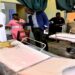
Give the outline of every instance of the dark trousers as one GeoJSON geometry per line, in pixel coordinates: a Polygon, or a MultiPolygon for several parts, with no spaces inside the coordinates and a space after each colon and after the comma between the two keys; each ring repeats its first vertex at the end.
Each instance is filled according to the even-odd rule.
{"type": "Polygon", "coordinates": [[[58,26],[54,27],[56,28],[56,32],[62,32],[62,27],[58,26]]]}
{"type": "Polygon", "coordinates": [[[55,24],[51,24],[49,27],[49,35],[50,35],[54,34],[58,32],[62,32],[62,27],[54,25],[55,24]]]}
{"type": "MultiPolygon", "coordinates": [[[[48,46],[46,38],[43,32],[44,31],[39,28],[32,28],[32,30],[35,40],[42,42],[46,44],[45,50],[48,51],[48,46]]],[[[36,43],[36,46],[40,47],[42,46],[38,43],[36,43]]]]}

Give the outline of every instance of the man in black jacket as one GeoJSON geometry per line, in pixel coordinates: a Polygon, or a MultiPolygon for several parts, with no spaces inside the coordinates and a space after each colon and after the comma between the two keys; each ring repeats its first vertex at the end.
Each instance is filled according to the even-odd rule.
{"type": "Polygon", "coordinates": [[[65,23],[65,21],[63,17],[62,18],[60,12],[57,12],[56,15],[56,17],[54,17],[48,21],[50,22],[49,31],[50,34],[55,34],[57,32],[61,32],[62,31],[62,27],[65,23]]]}

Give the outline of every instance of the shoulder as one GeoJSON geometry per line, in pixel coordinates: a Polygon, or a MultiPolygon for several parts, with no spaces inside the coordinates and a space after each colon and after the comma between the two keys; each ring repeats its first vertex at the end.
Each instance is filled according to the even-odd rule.
{"type": "Polygon", "coordinates": [[[45,12],[41,12],[42,15],[46,16],[46,13],[45,12]]]}
{"type": "Polygon", "coordinates": [[[56,17],[54,17],[49,20],[56,20],[56,17]]]}
{"type": "Polygon", "coordinates": [[[9,23],[12,23],[16,20],[10,20],[9,23]]]}
{"type": "Polygon", "coordinates": [[[62,16],[61,19],[64,19],[62,16]]]}

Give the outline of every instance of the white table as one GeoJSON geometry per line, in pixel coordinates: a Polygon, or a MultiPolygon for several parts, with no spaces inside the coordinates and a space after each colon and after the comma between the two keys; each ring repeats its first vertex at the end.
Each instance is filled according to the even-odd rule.
{"type": "Polygon", "coordinates": [[[75,49],[74,51],[75,47],[75,34],[65,33],[58,33],[51,35],[48,37],[56,40],[59,40],[66,41],[70,43],[70,47],[71,49],[70,53],[73,53],[71,55],[75,54],[75,49]]]}
{"type": "Polygon", "coordinates": [[[0,62],[2,63],[10,69],[15,72],[17,72],[23,69],[25,69],[36,64],[37,64],[50,58],[51,57],[45,54],[30,47],[21,43],[21,42],[14,40],[10,43],[13,45],[15,45],[15,47],[11,48],[4,48],[0,49],[0,62]]]}
{"type": "Polygon", "coordinates": [[[71,67],[75,67],[75,60],[71,59],[60,58],[56,57],[58,58],[54,57],[52,58],[47,60],[34,66],[27,69],[23,70],[19,72],[19,75],[75,75],[75,69],[70,71],[68,69],[69,72],[67,74],[63,74],[63,70],[64,71],[69,68],[71,67]]]}
{"type": "Polygon", "coordinates": [[[75,34],[65,33],[58,33],[51,35],[48,37],[54,39],[59,40],[68,41],[72,43],[75,43],[75,34]]]}
{"type": "MultiPolygon", "coordinates": [[[[15,48],[6,48],[0,49],[0,62],[4,64],[6,66],[11,70],[14,72],[17,72],[17,74],[22,75],[51,75],[49,74],[54,75],[62,75],[63,70],[67,69],[67,68],[75,66],[75,60],[71,59],[67,59],[59,57],[51,57],[34,49],[29,47],[30,46],[24,45],[21,43],[15,40],[16,41],[12,41],[12,44],[17,46],[13,47],[15,48]]],[[[11,75],[11,73],[9,74],[5,74],[7,75],[11,75]]],[[[73,75],[72,72],[71,74],[73,75]]],[[[14,73],[13,75],[15,75],[14,73]]],[[[74,72],[75,74],[75,71],[74,72]]]]}

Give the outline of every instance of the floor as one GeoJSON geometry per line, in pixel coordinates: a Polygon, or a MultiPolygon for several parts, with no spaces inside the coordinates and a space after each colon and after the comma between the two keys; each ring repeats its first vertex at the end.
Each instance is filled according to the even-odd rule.
{"type": "Polygon", "coordinates": [[[49,48],[49,52],[50,52],[57,55],[65,57],[72,58],[72,57],[75,58],[75,55],[73,55],[69,54],[66,50],[66,48],[70,47],[70,43],[69,42],[61,41],[57,42],[59,41],[50,41],[49,39],[48,44],[49,48]]]}

